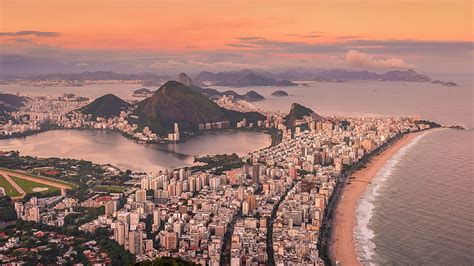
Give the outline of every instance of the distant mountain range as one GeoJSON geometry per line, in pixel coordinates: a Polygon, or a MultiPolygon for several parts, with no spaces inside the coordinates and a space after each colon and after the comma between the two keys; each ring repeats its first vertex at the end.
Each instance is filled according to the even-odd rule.
{"type": "Polygon", "coordinates": [[[200,72],[194,79],[198,85],[204,86],[208,86],[212,85],[217,86],[243,87],[250,86],[295,86],[298,85],[288,80],[276,80],[270,77],[265,76],[258,74],[251,70],[246,69],[239,71],[222,72],[214,73],[206,71],[200,72]]]}
{"type": "MultiPolygon", "coordinates": [[[[244,69],[239,71],[233,71],[213,73],[214,72],[203,71],[194,77],[194,81],[182,72],[176,80],[188,86],[197,86],[201,87],[216,86],[235,87],[258,86],[296,86],[297,84],[291,81],[300,80],[323,82],[342,82],[360,80],[396,81],[415,82],[430,82],[431,78],[425,74],[420,74],[413,70],[394,70],[379,74],[374,72],[336,69],[329,70],[325,69],[305,70],[300,70],[296,69],[277,72],[244,69]]],[[[61,81],[74,86],[80,86],[86,82],[119,81],[137,82],[142,84],[146,87],[158,87],[171,78],[170,76],[151,73],[135,74],[123,74],[107,71],[98,71],[94,72],[88,72],[64,74],[60,73],[25,77],[14,77],[2,78],[3,83],[24,81],[48,86],[48,82],[55,84],[51,81],[61,81]]],[[[435,80],[431,83],[447,86],[456,86],[455,82],[450,82],[435,80]]]]}
{"type": "Polygon", "coordinates": [[[116,96],[113,94],[106,94],[96,99],[87,105],[79,109],[80,112],[84,114],[90,114],[93,118],[100,117],[110,118],[115,116],[119,116],[121,111],[126,111],[130,107],[129,103],[116,96]]]}
{"type": "Polygon", "coordinates": [[[244,113],[226,109],[219,106],[205,95],[195,89],[176,81],[168,81],[162,86],[150,97],[140,102],[132,116],[137,118],[131,120],[141,126],[147,126],[155,132],[157,132],[161,135],[171,132],[173,128],[173,123],[178,122],[181,130],[188,131],[193,131],[198,129],[199,124],[213,122],[229,121],[233,125],[244,118],[249,122],[256,122],[259,120],[265,120],[265,116],[256,112],[250,112],[244,113]]]}
{"type": "Polygon", "coordinates": [[[328,71],[323,71],[315,75],[315,80],[319,80],[326,81],[330,80],[337,81],[365,80],[397,81],[422,82],[428,82],[432,79],[425,75],[419,74],[413,70],[408,70],[404,71],[398,70],[389,71],[382,74],[366,71],[358,71],[336,70],[326,70],[328,71]]]}
{"type": "Polygon", "coordinates": [[[57,73],[42,75],[31,76],[27,79],[34,80],[68,80],[72,81],[74,80],[78,81],[91,80],[135,80],[139,81],[150,80],[160,80],[169,78],[168,76],[153,74],[155,73],[130,74],[125,74],[117,73],[110,71],[95,71],[93,72],[87,71],[80,73],[57,73]]]}

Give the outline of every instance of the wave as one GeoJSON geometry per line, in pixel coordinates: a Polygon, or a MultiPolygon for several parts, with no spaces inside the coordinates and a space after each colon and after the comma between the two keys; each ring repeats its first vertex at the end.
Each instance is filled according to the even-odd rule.
{"type": "Polygon", "coordinates": [[[396,152],[390,159],[386,161],[381,169],[377,173],[358,202],[356,210],[356,225],[353,231],[357,253],[360,261],[365,265],[375,265],[376,261],[375,256],[377,252],[375,243],[372,240],[375,235],[374,231],[368,226],[373,215],[375,206],[375,202],[379,195],[379,189],[387,179],[391,176],[394,169],[403,158],[404,156],[419,140],[432,131],[428,131],[418,136],[417,136],[409,143],[396,152]]]}

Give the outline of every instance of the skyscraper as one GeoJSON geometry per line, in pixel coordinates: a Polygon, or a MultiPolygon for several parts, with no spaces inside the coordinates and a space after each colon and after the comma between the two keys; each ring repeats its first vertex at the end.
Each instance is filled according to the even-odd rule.
{"type": "Polygon", "coordinates": [[[142,189],[138,189],[137,191],[136,189],[135,197],[137,202],[145,202],[146,200],[146,190],[142,189]]]}

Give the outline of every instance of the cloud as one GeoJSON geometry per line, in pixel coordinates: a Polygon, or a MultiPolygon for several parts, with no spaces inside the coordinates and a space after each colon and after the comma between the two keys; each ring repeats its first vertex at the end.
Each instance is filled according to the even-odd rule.
{"type": "Polygon", "coordinates": [[[70,49],[52,45],[34,43],[35,36],[2,37],[10,41],[5,43],[0,42],[0,67],[2,74],[21,74],[107,70],[126,73],[145,72],[149,71],[173,75],[180,72],[197,72],[202,70],[217,71],[238,70],[244,68],[263,69],[303,67],[314,68],[330,68],[349,67],[370,69],[405,68],[416,66],[417,70],[436,73],[448,72],[453,73],[472,69],[473,43],[460,41],[381,40],[349,39],[332,42],[308,43],[301,39],[297,41],[286,41],[255,36],[243,36],[228,43],[221,49],[206,49],[202,47],[177,51],[94,49],[70,49]],[[78,64],[86,61],[88,66],[78,64]]]}
{"type": "Polygon", "coordinates": [[[255,46],[247,44],[239,43],[227,43],[229,44],[225,44],[225,46],[239,48],[254,48],[255,46]]]}
{"type": "Polygon", "coordinates": [[[30,38],[14,38],[10,39],[10,40],[16,43],[32,43],[33,40],[30,38]]]}
{"type": "Polygon", "coordinates": [[[304,38],[319,38],[324,37],[322,35],[312,34],[308,35],[301,36],[304,38]]]}
{"type": "Polygon", "coordinates": [[[262,37],[251,36],[249,37],[239,37],[240,40],[245,41],[252,41],[258,40],[262,40],[266,39],[262,37]]]}
{"type": "Polygon", "coordinates": [[[0,36],[14,37],[25,36],[48,37],[54,37],[62,35],[62,33],[56,32],[40,31],[28,30],[24,30],[26,31],[8,32],[0,32],[0,36]]]}
{"type": "Polygon", "coordinates": [[[403,59],[399,58],[376,59],[374,56],[361,52],[354,50],[349,50],[345,56],[345,64],[350,67],[354,68],[369,69],[405,69],[414,68],[414,65],[406,63],[403,59]]]}
{"type": "Polygon", "coordinates": [[[80,62],[82,63],[77,63],[74,65],[79,66],[85,67],[89,66],[89,64],[84,62],[80,62]]]}

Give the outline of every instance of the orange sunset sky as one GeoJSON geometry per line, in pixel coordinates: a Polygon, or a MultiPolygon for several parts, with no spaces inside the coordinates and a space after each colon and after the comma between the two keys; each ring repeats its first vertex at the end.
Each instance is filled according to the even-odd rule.
{"type": "Polygon", "coordinates": [[[16,72],[29,62],[28,72],[35,72],[35,67],[48,66],[53,71],[58,68],[57,64],[67,65],[68,71],[79,71],[86,68],[112,70],[119,65],[119,70],[136,72],[141,70],[160,69],[172,71],[180,68],[211,69],[267,68],[271,66],[296,67],[416,68],[432,72],[443,72],[445,67],[434,67],[433,63],[441,60],[450,66],[445,70],[464,72],[472,65],[472,40],[473,34],[472,1],[385,0],[377,1],[227,1],[191,0],[187,1],[119,0],[24,0],[20,1],[0,0],[1,14],[0,40],[3,72],[16,72]]]}

